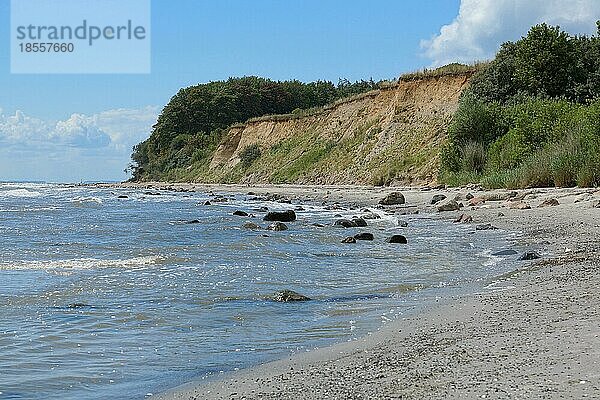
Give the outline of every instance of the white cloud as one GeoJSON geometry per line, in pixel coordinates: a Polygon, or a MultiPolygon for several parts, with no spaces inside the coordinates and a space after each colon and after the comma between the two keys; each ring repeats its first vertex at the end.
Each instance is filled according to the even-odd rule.
{"type": "Polygon", "coordinates": [[[73,114],[65,120],[49,121],[30,116],[21,111],[16,111],[14,115],[5,116],[0,108],[0,157],[2,166],[0,180],[21,179],[36,179],[53,181],[106,180],[119,180],[125,178],[123,170],[129,162],[132,147],[148,137],[160,111],[158,107],[149,106],[138,109],[121,109],[109,110],[92,115],[73,114]]]}
{"type": "Polygon", "coordinates": [[[600,1],[594,0],[461,0],[458,16],[449,24],[442,27],[439,33],[429,40],[423,40],[421,43],[425,56],[432,60],[432,66],[438,66],[454,62],[461,62],[465,63],[492,58],[502,43],[506,41],[514,41],[525,35],[531,26],[544,22],[553,25],[560,25],[562,29],[573,34],[592,34],[596,32],[596,20],[600,18],[600,1]]]}

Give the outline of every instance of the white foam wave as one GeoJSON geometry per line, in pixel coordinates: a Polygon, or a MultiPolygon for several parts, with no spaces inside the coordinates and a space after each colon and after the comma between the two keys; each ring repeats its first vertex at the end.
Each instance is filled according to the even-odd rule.
{"type": "Polygon", "coordinates": [[[22,261],[11,263],[0,264],[0,270],[75,270],[98,269],[114,268],[125,269],[133,269],[145,267],[151,265],[159,264],[166,259],[161,256],[143,256],[126,259],[107,260],[86,258],[80,259],[61,260],[51,261],[22,261]]]}
{"type": "Polygon", "coordinates": [[[90,204],[92,205],[97,204],[103,204],[103,200],[97,197],[77,197],[72,199],[71,198],[71,202],[77,205],[81,205],[90,204]]]}
{"type": "Polygon", "coordinates": [[[7,197],[14,197],[29,198],[38,197],[42,195],[40,192],[28,190],[26,189],[12,189],[14,190],[2,191],[0,192],[0,196],[7,197]]]}

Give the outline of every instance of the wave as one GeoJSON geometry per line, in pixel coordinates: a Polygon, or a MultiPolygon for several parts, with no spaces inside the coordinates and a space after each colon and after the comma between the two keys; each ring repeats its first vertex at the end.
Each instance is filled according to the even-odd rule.
{"type": "Polygon", "coordinates": [[[77,197],[72,199],[71,198],[71,203],[82,206],[89,205],[99,205],[103,204],[103,200],[97,197],[77,197]]]}
{"type": "Polygon", "coordinates": [[[115,259],[111,260],[105,259],[93,259],[89,258],[49,261],[45,260],[27,261],[21,261],[10,263],[0,264],[0,270],[78,270],[97,269],[114,268],[131,269],[140,268],[152,265],[162,264],[167,259],[162,256],[144,256],[127,259],[115,259]]]}
{"type": "Polygon", "coordinates": [[[25,189],[14,189],[12,190],[4,191],[0,191],[0,196],[5,197],[9,197],[30,198],[42,196],[42,193],[25,189]]]}

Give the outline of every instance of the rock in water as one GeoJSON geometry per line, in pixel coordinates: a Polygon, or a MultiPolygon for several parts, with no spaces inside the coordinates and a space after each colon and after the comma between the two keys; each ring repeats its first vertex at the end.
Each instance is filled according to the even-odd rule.
{"type": "Polygon", "coordinates": [[[432,206],[433,205],[438,203],[446,199],[448,197],[442,194],[436,194],[438,195],[434,195],[431,201],[432,206]]]}
{"type": "Polygon", "coordinates": [[[356,235],[355,234],[354,239],[359,240],[363,240],[370,241],[374,240],[374,238],[373,234],[369,233],[360,233],[356,235]]]}
{"type": "Polygon", "coordinates": [[[356,223],[350,220],[346,219],[339,219],[334,222],[334,226],[339,227],[349,228],[353,227],[357,227],[356,223]]]}
{"type": "Polygon", "coordinates": [[[367,227],[368,225],[366,221],[362,218],[352,218],[352,222],[354,223],[356,227],[367,227]]]}
{"type": "Polygon", "coordinates": [[[130,198],[126,195],[120,195],[116,198],[121,199],[127,199],[130,198]]]}
{"type": "Polygon", "coordinates": [[[535,252],[525,252],[520,258],[519,256],[519,260],[524,261],[534,260],[537,259],[541,258],[541,256],[535,252]]]}
{"type": "Polygon", "coordinates": [[[408,222],[402,220],[398,220],[397,225],[401,227],[408,227],[408,222]]]}
{"type": "Polygon", "coordinates": [[[506,249],[508,250],[502,250],[491,254],[494,256],[506,256],[513,255],[517,254],[517,251],[510,249],[506,249]]]}
{"type": "Polygon", "coordinates": [[[356,239],[353,237],[345,237],[347,238],[343,239],[341,243],[348,244],[356,243],[356,239]]]}
{"type": "Polygon", "coordinates": [[[258,230],[262,229],[258,224],[251,222],[246,222],[248,223],[244,223],[243,228],[251,230],[258,230]]]}
{"type": "Polygon", "coordinates": [[[480,224],[482,225],[477,225],[475,229],[479,231],[484,230],[497,230],[498,228],[490,224],[480,224]]]}
{"type": "Polygon", "coordinates": [[[473,222],[473,217],[466,214],[461,214],[460,217],[459,217],[452,222],[457,223],[469,223],[473,222]]]}
{"type": "Polygon", "coordinates": [[[237,210],[233,212],[233,215],[236,216],[241,216],[245,217],[248,216],[248,213],[245,212],[240,210],[237,210]]]}
{"type": "Polygon", "coordinates": [[[366,220],[373,219],[371,220],[377,219],[381,219],[381,216],[375,213],[371,212],[367,212],[366,214],[362,215],[361,219],[362,218],[366,220]]]}
{"type": "Polygon", "coordinates": [[[403,194],[399,192],[392,192],[379,201],[379,204],[384,205],[400,205],[405,204],[405,198],[403,194]]]}
{"type": "Polygon", "coordinates": [[[185,221],[184,224],[199,224],[200,222],[200,221],[196,219],[194,220],[185,221]]]}
{"type": "Polygon", "coordinates": [[[386,242],[389,243],[407,244],[407,240],[405,236],[401,235],[394,235],[386,239],[386,242]]]}
{"type": "Polygon", "coordinates": [[[288,210],[284,211],[272,211],[267,213],[263,219],[265,221],[292,222],[296,220],[296,215],[294,211],[292,210],[288,210]]]}
{"type": "Polygon", "coordinates": [[[539,206],[539,208],[546,207],[554,206],[558,206],[560,204],[558,200],[553,198],[543,201],[539,206]]]}
{"type": "Polygon", "coordinates": [[[458,203],[454,200],[449,200],[439,205],[437,208],[439,212],[451,211],[455,211],[460,209],[460,207],[458,203]]]}
{"type": "Polygon", "coordinates": [[[278,302],[292,302],[307,301],[312,300],[308,297],[300,294],[291,290],[282,290],[277,292],[272,296],[272,300],[278,302]]]}
{"type": "Polygon", "coordinates": [[[211,204],[211,202],[210,201],[206,201],[202,204],[205,206],[210,206],[211,204]]]}
{"type": "Polygon", "coordinates": [[[276,231],[283,231],[288,230],[288,226],[281,222],[275,222],[267,227],[267,230],[276,231]]]}

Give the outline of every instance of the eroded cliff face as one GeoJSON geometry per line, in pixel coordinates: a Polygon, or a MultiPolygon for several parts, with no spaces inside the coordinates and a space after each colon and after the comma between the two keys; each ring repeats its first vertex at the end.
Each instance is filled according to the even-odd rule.
{"type": "Polygon", "coordinates": [[[257,183],[348,184],[430,183],[435,181],[439,164],[438,154],[452,116],[457,108],[460,95],[468,84],[471,74],[460,74],[402,82],[343,101],[306,115],[298,115],[265,117],[231,128],[213,155],[209,169],[199,177],[199,181],[257,183]],[[251,163],[240,161],[240,152],[252,145],[258,145],[261,155],[251,163]]]}

